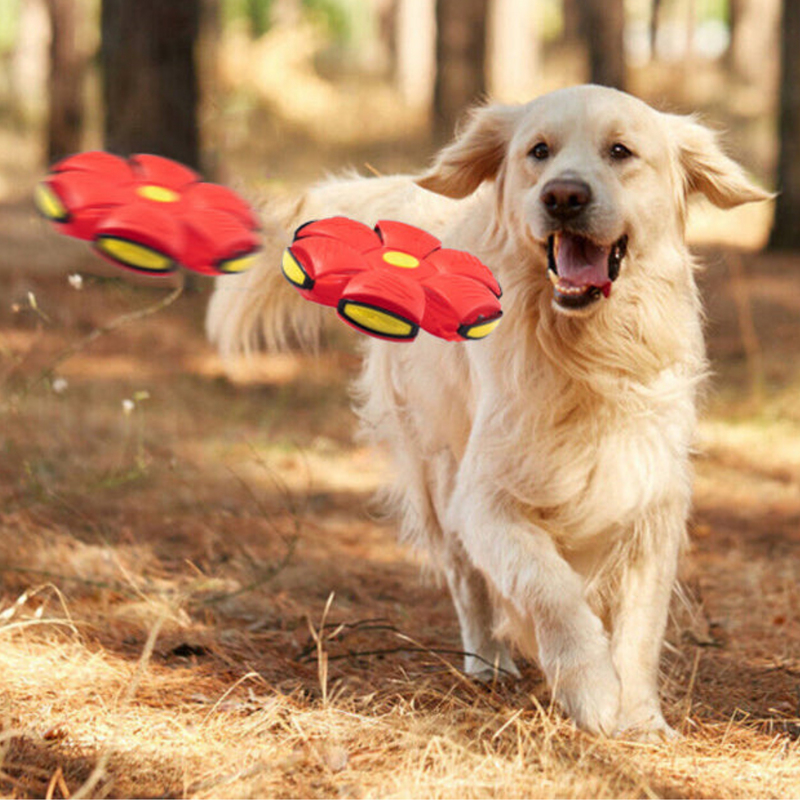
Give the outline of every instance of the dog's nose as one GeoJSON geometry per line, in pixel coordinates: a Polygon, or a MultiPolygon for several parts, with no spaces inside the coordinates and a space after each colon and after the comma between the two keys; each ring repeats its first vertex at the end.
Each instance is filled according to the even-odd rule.
{"type": "Polygon", "coordinates": [[[590,203],[592,199],[592,194],[590,186],[582,180],[570,178],[557,178],[547,182],[541,191],[540,198],[548,213],[555,218],[563,221],[578,216],[590,203]]]}

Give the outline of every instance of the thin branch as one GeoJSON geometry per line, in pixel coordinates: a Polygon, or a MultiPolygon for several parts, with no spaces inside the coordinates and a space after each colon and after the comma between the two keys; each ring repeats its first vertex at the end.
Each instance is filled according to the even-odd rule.
{"type": "Polygon", "coordinates": [[[203,599],[199,604],[204,606],[213,605],[250,592],[256,590],[273,579],[289,565],[294,555],[298,539],[297,535],[286,540],[287,550],[281,559],[263,570],[257,579],[234,591],[225,593],[219,593],[203,599]]]}
{"type": "Polygon", "coordinates": [[[58,354],[47,368],[43,370],[39,376],[25,387],[24,394],[52,375],[59,366],[70,359],[100,337],[127,325],[153,315],[172,305],[184,293],[184,285],[180,284],[168,295],[155,303],[140,309],[117,316],[109,322],[96,328],[83,338],[65,348],[58,354]]]}
{"type": "MultiPolygon", "coordinates": [[[[509,671],[477,654],[453,648],[431,648],[417,642],[403,633],[390,623],[385,623],[380,618],[353,623],[329,624],[335,632],[328,638],[328,642],[334,642],[346,649],[345,653],[334,655],[326,654],[327,661],[377,657],[402,653],[418,653],[427,654],[435,657],[451,670],[455,669],[452,664],[444,660],[442,656],[470,657],[475,658],[500,675],[513,676],[509,671]],[[336,642],[336,637],[346,631],[387,631],[410,643],[409,645],[365,650],[351,650],[346,648],[341,638],[336,642]]],[[[316,662],[319,645],[314,636],[314,641],[304,648],[297,659],[302,662],[311,663],[316,662]]],[[[460,674],[460,670],[455,670],[460,674]]]]}
{"type": "Polygon", "coordinates": [[[35,575],[55,580],[76,582],[93,588],[104,589],[109,589],[124,594],[139,597],[141,593],[132,589],[123,583],[94,580],[77,576],[72,576],[61,574],[46,570],[12,566],[7,566],[0,564],[0,573],[14,573],[35,575]]]}

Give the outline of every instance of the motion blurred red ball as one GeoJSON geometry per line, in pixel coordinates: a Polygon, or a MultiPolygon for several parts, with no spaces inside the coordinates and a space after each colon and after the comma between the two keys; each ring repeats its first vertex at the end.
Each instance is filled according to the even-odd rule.
{"type": "Polygon", "coordinates": [[[260,247],[258,220],[247,203],[229,188],[203,181],[196,172],[172,160],[155,155],[139,154],[126,159],[101,151],[92,151],[69,157],[55,164],[46,178],[37,187],[34,200],[38,209],[63,234],[90,241],[101,255],[115,264],[143,273],[160,274],[172,272],[180,266],[203,274],[220,275],[242,272],[251,266],[260,247]]]}

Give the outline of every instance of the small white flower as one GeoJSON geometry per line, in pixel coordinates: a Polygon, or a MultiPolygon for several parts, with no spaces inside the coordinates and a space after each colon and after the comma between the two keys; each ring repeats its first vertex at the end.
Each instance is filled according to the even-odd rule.
{"type": "Polygon", "coordinates": [[[68,281],[70,285],[76,290],[81,290],[83,287],[83,280],[82,275],[76,273],[68,276],[68,281]]]}
{"type": "Polygon", "coordinates": [[[67,380],[63,377],[59,376],[59,377],[54,378],[51,385],[53,392],[59,395],[64,393],[67,389],[69,384],[67,380]]]}
{"type": "Polygon", "coordinates": [[[127,398],[122,401],[122,406],[123,412],[127,417],[131,414],[135,408],[135,401],[131,399],[127,398]]]}

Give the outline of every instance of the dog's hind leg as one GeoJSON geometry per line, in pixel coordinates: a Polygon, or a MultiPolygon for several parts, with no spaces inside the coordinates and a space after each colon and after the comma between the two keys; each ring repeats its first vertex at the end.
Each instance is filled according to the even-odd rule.
{"type": "Polygon", "coordinates": [[[484,577],[471,564],[459,544],[451,543],[448,548],[444,570],[460,625],[463,648],[465,655],[464,668],[466,673],[480,680],[488,681],[498,677],[521,677],[505,643],[497,639],[494,634],[495,623],[494,604],[484,577]]]}

